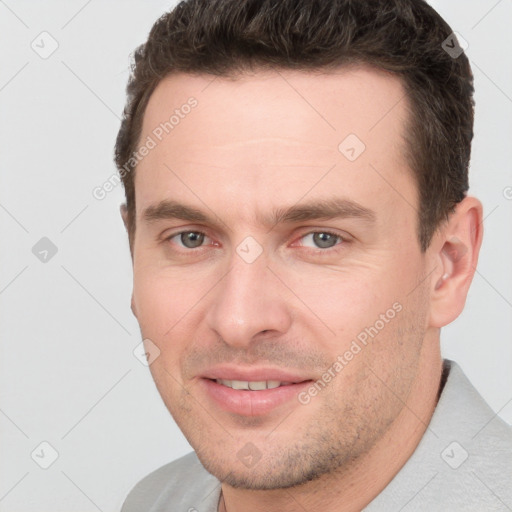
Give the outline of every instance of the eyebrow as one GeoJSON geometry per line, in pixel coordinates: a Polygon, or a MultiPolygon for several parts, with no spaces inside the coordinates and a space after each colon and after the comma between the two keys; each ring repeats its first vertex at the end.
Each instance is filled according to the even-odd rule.
{"type": "MultiPolygon", "coordinates": [[[[329,220],[339,218],[353,218],[360,219],[368,223],[374,223],[376,219],[376,213],[354,201],[342,198],[330,198],[322,200],[317,200],[285,208],[278,208],[272,211],[271,216],[258,216],[259,222],[264,225],[273,226],[282,223],[293,223],[316,220],[329,220]]],[[[142,218],[145,222],[150,223],[162,220],[178,219],[191,222],[207,223],[213,225],[217,224],[214,218],[200,210],[182,203],[172,200],[163,200],[158,203],[149,206],[142,212],[142,218]]]]}

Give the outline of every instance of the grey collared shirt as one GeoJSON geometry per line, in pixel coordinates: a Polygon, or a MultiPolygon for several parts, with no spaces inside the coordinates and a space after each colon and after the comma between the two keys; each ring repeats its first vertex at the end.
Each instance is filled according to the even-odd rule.
{"type": "MultiPolygon", "coordinates": [[[[426,431],[413,454],[389,484],[363,511],[370,512],[404,511],[453,512],[512,511],[512,428],[495,414],[472,385],[457,364],[452,361],[444,360],[444,376],[446,380],[436,408],[426,431]]],[[[217,512],[221,488],[219,480],[205,470],[193,452],[156,470],[139,482],[129,494],[121,512],[217,512]]]]}

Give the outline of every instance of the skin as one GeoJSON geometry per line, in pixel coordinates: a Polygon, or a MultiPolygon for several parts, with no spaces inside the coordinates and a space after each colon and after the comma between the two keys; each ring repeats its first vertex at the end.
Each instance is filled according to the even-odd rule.
{"type": "Polygon", "coordinates": [[[442,368],[439,344],[440,328],[454,320],[462,311],[477,261],[482,235],[482,206],[478,200],[468,196],[436,233],[426,253],[421,252],[417,234],[418,192],[413,176],[404,158],[402,137],[408,113],[403,86],[396,76],[359,65],[326,73],[282,70],[248,72],[235,80],[204,75],[177,74],[163,79],[151,97],[144,118],[141,142],[192,95],[199,103],[138,165],[136,172],[136,233],[132,239],[134,280],[132,306],[144,339],[149,339],[162,351],[150,368],[161,397],[206,469],[222,481],[221,511],[347,511],[360,510],[382,491],[411,455],[425,431],[437,401],[442,368]],[[199,378],[207,368],[220,363],[288,369],[316,381],[351,345],[356,336],[398,302],[402,309],[306,406],[293,399],[262,416],[246,416],[223,411],[205,394],[199,378]],[[321,219],[266,225],[261,218],[276,209],[335,197],[349,199],[374,212],[372,223],[360,218],[321,219]],[[145,208],[167,199],[179,201],[213,216],[215,224],[170,218],[149,222],[144,219],[145,208]],[[356,134],[367,149],[352,163],[337,148],[349,133],[356,134]],[[247,236],[252,236],[264,251],[253,263],[246,263],[235,250],[247,236]],[[241,463],[236,453],[250,442],[262,457],[252,468],[241,463]],[[196,247],[188,248],[177,233],[189,230],[207,234],[196,247]],[[318,232],[335,232],[329,246],[318,246],[318,232]]]}

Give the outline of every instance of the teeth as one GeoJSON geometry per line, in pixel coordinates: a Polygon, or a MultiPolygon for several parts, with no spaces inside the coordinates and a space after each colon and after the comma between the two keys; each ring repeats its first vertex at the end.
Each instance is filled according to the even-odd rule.
{"type": "Polygon", "coordinates": [[[253,382],[249,382],[248,386],[250,390],[263,390],[267,388],[266,383],[265,381],[257,381],[253,382]]]}
{"type": "Polygon", "coordinates": [[[245,390],[249,389],[248,382],[249,381],[240,381],[235,380],[231,381],[231,387],[234,389],[241,390],[245,390]]]}
{"type": "Polygon", "coordinates": [[[232,380],[216,379],[216,383],[238,390],[258,390],[273,389],[283,385],[288,385],[293,384],[290,382],[283,382],[274,380],[264,381],[244,381],[232,380]]]}

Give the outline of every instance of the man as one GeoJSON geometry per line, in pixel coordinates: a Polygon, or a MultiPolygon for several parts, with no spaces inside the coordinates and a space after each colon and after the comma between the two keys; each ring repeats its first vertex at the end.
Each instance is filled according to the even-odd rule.
{"type": "Polygon", "coordinates": [[[116,162],[127,193],[122,213],[129,237],[134,273],[132,309],[140,325],[151,372],[163,401],[195,451],[153,473],[137,484],[124,503],[123,511],[273,511],[504,510],[512,508],[512,430],[492,412],[455,363],[440,357],[440,329],[461,314],[476,265],[482,238],[482,204],[467,194],[470,149],[473,132],[473,81],[469,64],[449,26],[423,0],[266,0],[193,0],[182,3],[155,23],[146,44],[137,50],[128,89],[128,102],[116,146],[116,162]]]}

